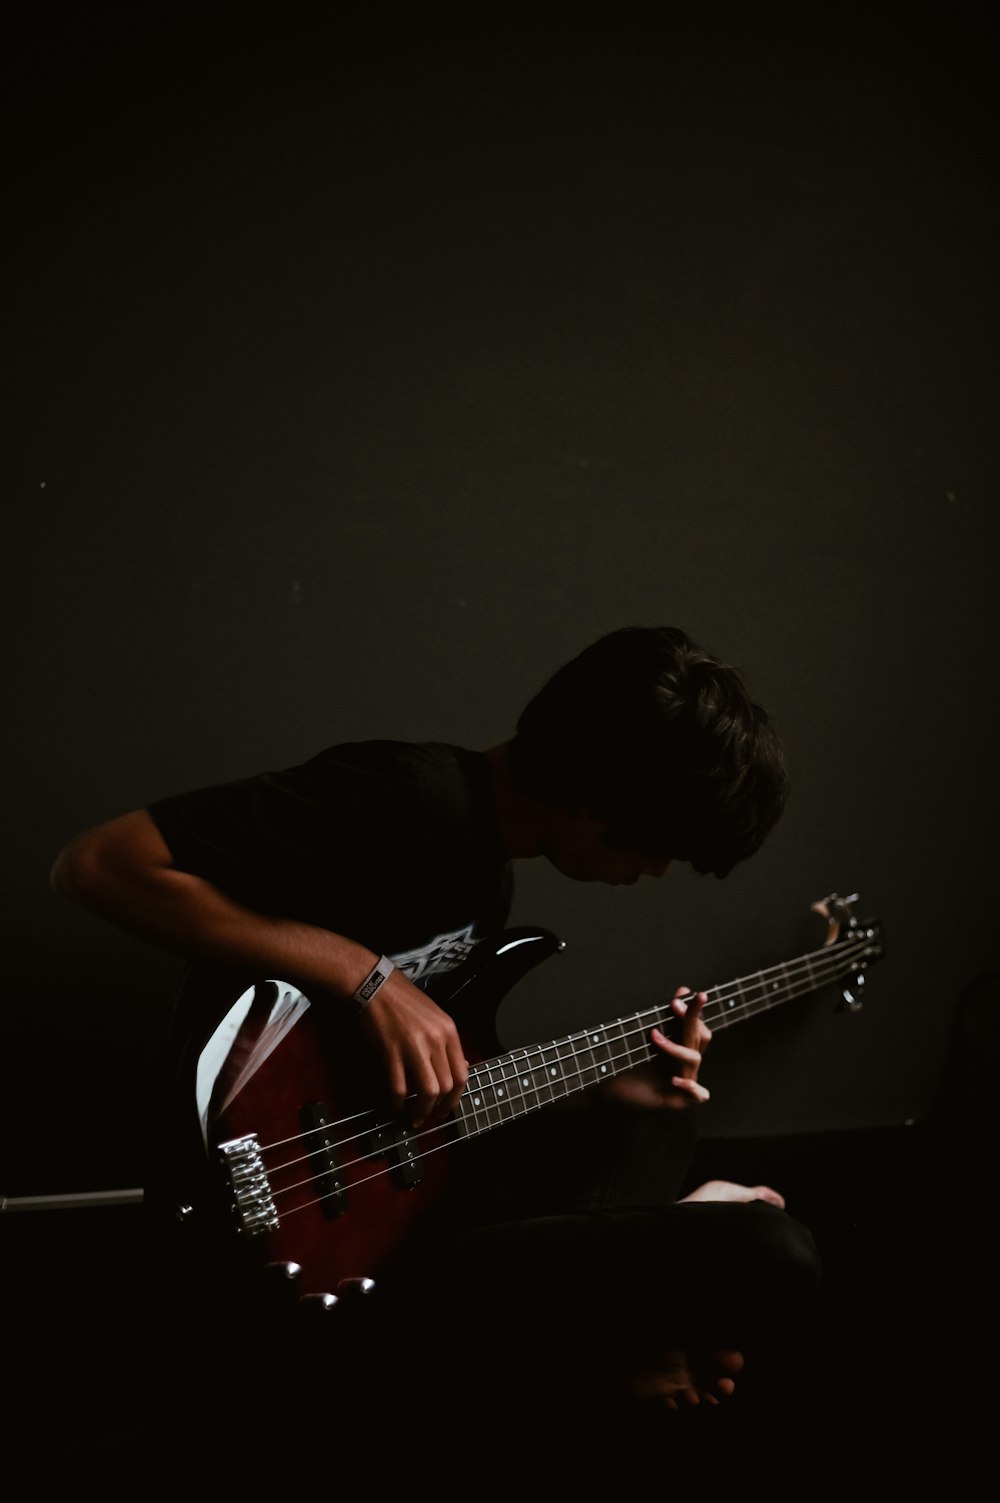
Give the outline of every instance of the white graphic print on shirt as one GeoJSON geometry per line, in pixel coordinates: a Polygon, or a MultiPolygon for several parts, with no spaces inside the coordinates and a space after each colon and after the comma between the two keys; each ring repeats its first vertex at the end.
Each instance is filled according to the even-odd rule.
{"type": "MultiPolygon", "coordinates": [[[[203,1134],[207,1145],[208,1110],[214,1085],[254,999],[255,988],[250,987],[236,1002],[219,1025],[198,1058],[196,1092],[203,1134]]],[[[276,994],[268,1020],[223,1105],[223,1110],[273,1051],[310,1005],[308,997],[284,981],[275,983],[276,994]]],[[[388,958],[414,982],[418,983],[455,968],[465,960],[477,943],[474,922],[462,929],[438,936],[423,946],[388,958]]]]}
{"type": "Polygon", "coordinates": [[[453,970],[465,960],[477,943],[474,933],[476,924],[471,923],[463,929],[437,936],[426,944],[410,951],[389,956],[395,965],[415,983],[428,979],[434,975],[453,970]]]}

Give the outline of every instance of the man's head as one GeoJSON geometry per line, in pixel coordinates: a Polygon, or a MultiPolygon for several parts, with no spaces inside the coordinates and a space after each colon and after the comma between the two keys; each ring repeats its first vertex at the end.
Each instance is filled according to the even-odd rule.
{"type": "Polygon", "coordinates": [[[754,853],[782,814],[788,786],[781,743],[765,711],[749,698],[738,670],[705,652],[678,629],[626,627],[599,640],[558,671],[523,710],[508,750],[510,777],[521,794],[549,806],[600,821],[608,848],[689,862],[700,872],[725,876],[735,864],[754,853]]]}

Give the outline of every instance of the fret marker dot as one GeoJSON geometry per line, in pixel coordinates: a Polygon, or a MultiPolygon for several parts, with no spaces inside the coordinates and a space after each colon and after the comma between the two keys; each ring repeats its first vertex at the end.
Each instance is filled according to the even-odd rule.
{"type": "Polygon", "coordinates": [[[474,1104],[478,1107],[481,1103],[481,1097],[478,1096],[474,1098],[474,1104]]]}
{"type": "Polygon", "coordinates": [[[550,1075],[553,1077],[557,1075],[557,1069],[551,1066],[550,1071],[550,1075]]]}
{"type": "Polygon", "coordinates": [[[607,1066],[602,1064],[601,1069],[601,1073],[607,1073],[607,1066]]]}
{"type": "Polygon", "coordinates": [[[501,1098],[504,1094],[503,1088],[498,1088],[496,1093],[501,1098]]]}
{"type": "Polygon", "coordinates": [[[525,1087],[529,1086],[529,1082],[528,1078],[522,1078],[521,1084],[525,1087]]]}

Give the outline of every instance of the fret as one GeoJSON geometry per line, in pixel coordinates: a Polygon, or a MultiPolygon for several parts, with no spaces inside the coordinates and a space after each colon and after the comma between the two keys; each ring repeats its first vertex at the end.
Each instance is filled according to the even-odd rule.
{"type": "Polygon", "coordinates": [[[493,1083],[495,1106],[501,1122],[510,1121],[517,1114],[510,1095],[511,1063],[508,1056],[503,1056],[494,1062],[491,1078],[493,1083]]]}
{"type": "Polygon", "coordinates": [[[460,1123],[459,1124],[462,1136],[469,1137],[486,1130],[487,1124],[478,1070],[470,1074],[468,1085],[459,1102],[460,1123]]]}
{"type": "Polygon", "coordinates": [[[501,1124],[503,1118],[498,1108],[494,1089],[493,1068],[497,1061],[486,1061],[475,1069],[470,1076],[469,1084],[460,1104],[464,1120],[472,1118],[470,1132],[481,1133],[501,1124]]]}
{"type": "Polygon", "coordinates": [[[722,1018],[713,1022],[712,1027],[727,1026],[732,1023],[739,1021],[747,1015],[747,1000],[739,984],[734,982],[730,984],[725,997],[721,999],[724,1010],[722,1018]]]}
{"type": "Polygon", "coordinates": [[[595,1080],[590,1070],[590,1061],[585,1034],[576,1033],[567,1037],[562,1053],[566,1094],[573,1094],[594,1084],[595,1080]]]}
{"type": "Polygon", "coordinates": [[[770,1008],[770,990],[773,978],[771,970],[757,972],[753,977],[750,991],[748,1016],[770,1008]]]}
{"type": "Polygon", "coordinates": [[[605,1028],[590,1028],[584,1033],[577,1034],[579,1045],[580,1090],[608,1081],[614,1073],[611,1061],[611,1048],[605,1028]]]}
{"type": "Polygon", "coordinates": [[[551,1099],[547,1091],[547,1084],[538,1048],[520,1051],[521,1056],[517,1062],[517,1081],[525,1111],[535,1109],[551,1099]]]}
{"type": "Polygon", "coordinates": [[[570,1036],[574,1051],[572,1077],[569,1083],[571,1091],[579,1091],[590,1087],[597,1083],[599,1076],[595,1068],[589,1036],[583,1032],[570,1036]]]}
{"type": "Polygon", "coordinates": [[[540,1066],[547,1094],[547,1100],[552,1102],[569,1094],[565,1084],[562,1059],[560,1053],[561,1040],[555,1040],[551,1044],[539,1046],[540,1066]]]}
{"type": "Polygon", "coordinates": [[[579,1076],[580,1064],[574,1036],[569,1036],[559,1041],[557,1050],[563,1095],[571,1095],[579,1089],[579,1076]]]}
{"type": "Polygon", "coordinates": [[[643,1015],[634,1014],[621,1020],[623,1025],[623,1036],[626,1042],[627,1052],[627,1068],[646,1062],[653,1056],[649,1041],[649,1033],[653,1023],[647,1023],[643,1015]]]}
{"type": "Polygon", "coordinates": [[[547,1074],[542,1061],[541,1049],[536,1045],[528,1049],[521,1049],[508,1056],[511,1064],[509,1079],[510,1100],[514,1115],[521,1115],[553,1100],[547,1074]]]}
{"type": "Polygon", "coordinates": [[[606,1032],[610,1041],[611,1058],[612,1066],[611,1073],[616,1075],[631,1066],[631,1056],[623,1018],[619,1018],[606,1025],[606,1032]]]}
{"type": "Polygon", "coordinates": [[[470,1095],[476,1114],[478,1131],[485,1131],[509,1121],[515,1114],[508,1097],[507,1080],[504,1071],[502,1059],[493,1059],[482,1064],[476,1070],[470,1095]]]}
{"type": "Polygon", "coordinates": [[[746,983],[741,989],[741,1020],[752,1016],[768,1006],[767,997],[767,979],[763,972],[758,972],[746,978],[746,983]]]}
{"type": "Polygon", "coordinates": [[[636,1020],[641,1026],[648,1059],[656,1058],[657,1050],[649,1041],[649,1034],[652,1028],[657,1027],[669,1035],[677,1020],[672,1007],[653,1007],[636,1016],[636,1020]]]}
{"type": "MultiPolygon", "coordinates": [[[[787,973],[784,965],[778,965],[766,973],[768,977],[765,993],[763,1000],[763,1005],[769,1008],[784,1000],[789,994],[789,989],[787,973]]],[[[763,979],[765,973],[761,973],[763,979]]]]}
{"type": "Polygon", "coordinates": [[[597,1084],[603,1079],[610,1078],[616,1073],[613,1061],[613,1048],[606,1028],[602,1027],[591,1030],[580,1036],[586,1047],[586,1066],[581,1075],[581,1088],[590,1084],[597,1084]]]}
{"type": "Polygon", "coordinates": [[[676,1016],[671,1009],[665,1014],[644,1012],[634,1015],[632,1019],[627,1020],[631,1025],[631,1044],[629,1053],[633,1064],[640,1064],[661,1058],[660,1051],[651,1041],[650,1034],[653,1027],[658,1027],[670,1037],[677,1022],[676,1016]]]}
{"type": "Polygon", "coordinates": [[[508,1097],[513,1116],[520,1116],[537,1105],[537,1090],[528,1064],[528,1055],[525,1049],[514,1051],[504,1059],[505,1076],[508,1088],[508,1097]]]}
{"type": "Polygon", "coordinates": [[[520,1088],[515,1063],[510,1055],[506,1055],[500,1058],[501,1084],[503,1092],[503,1107],[506,1121],[512,1120],[521,1114],[523,1109],[520,1100],[520,1088]]]}
{"type": "Polygon", "coordinates": [[[559,1088],[561,1083],[561,1066],[558,1059],[558,1043],[554,1042],[539,1047],[537,1051],[538,1055],[537,1075],[540,1098],[549,1104],[560,1098],[563,1093],[559,1088]]]}
{"type": "Polygon", "coordinates": [[[479,1130],[476,1117],[476,1110],[474,1098],[475,1094],[474,1087],[470,1084],[460,1099],[453,1119],[458,1130],[459,1136],[466,1139],[475,1135],[479,1130]]]}
{"type": "Polygon", "coordinates": [[[493,1061],[487,1061],[480,1073],[480,1093],[482,1098],[486,1121],[486,1129],[500,1125],[502,1117],[497,1107],[493,1074],[493,1061]]]}
{"type": "Polygon", "coordinates": [[[778,994],[781,989],[781,982],[777,974],[781,967],[772,967],[765,971],[760,971],[748,978],[749,984],[745,994],[745,1011],[744,1016],[749,1017],[774,1005],[775,1000],[783,1000],[778,994]]]}

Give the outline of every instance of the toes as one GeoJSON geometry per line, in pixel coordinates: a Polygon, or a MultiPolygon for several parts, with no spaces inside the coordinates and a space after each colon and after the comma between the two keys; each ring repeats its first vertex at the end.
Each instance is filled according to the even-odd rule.
{"type": "Polygon", "coordinates": [[[720,1350],[714,1353],[714,1359],[720,1368],[731,1374],[735,1374],[741,1371],[745,1364],[745,1360],[741,1352],[734,1350],[720,1350]]]}

